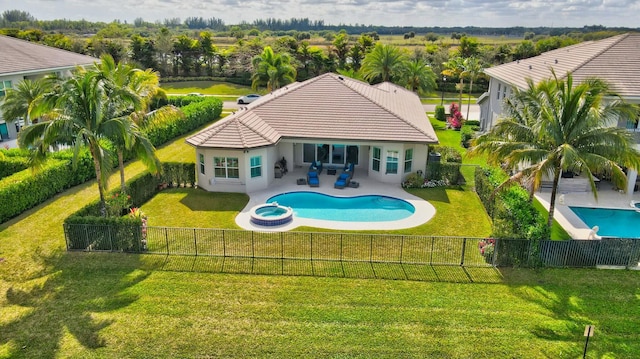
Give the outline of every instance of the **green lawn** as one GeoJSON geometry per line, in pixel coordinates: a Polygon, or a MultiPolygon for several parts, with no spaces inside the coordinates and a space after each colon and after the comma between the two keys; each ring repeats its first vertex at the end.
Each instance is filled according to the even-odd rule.
{"type": "MultiPolygon", "coordinates": [[[[227,274],[211,274],[209,258],[66,252],[61,222],[70,214],[98,197],[94,181],[71,189],[0,226],[0,358],[183,358],[226,357],[412,358],[579,358],[582,352],[584,324],[595,324],[596,332],[589,345],[589,358],[635,358],[640,351],[640,286],[637,273],[630,271],[610,271],[583,269],[549,269],[545,270],[433,267],[433,276],[441,282],[428,282],[227,274]],[[468,279],[480,276],[489,279],[484,283],[470,283],[468,279]]],[[[197,220],[227,224],[246,198],[173,189],[162,195],[185,206],[179,211],[164,214],[162,196],[148,203],[152,224],[161,217],[176,226],[196,220],[188,215],[204,215],[197,220]],[[222,212],[204,214],[213,208],[222,212]]],[[[454,208],[449,217],[432,224],[434,233],[466,233],[485,212],[470,207],[467,218],[456,203],[468,201],[468,194],[456,189],[414,190],[443,211],[454,208]]],[[[191,159],[193,151],[182,138],[158,150],[161,160],[191,159]]],[[[138,161],[125,167],[128,178],[144,170],[138,161]]],[[[113,174],[110,183],[117,186],[117,176],[113,174]]]]}
{"type": "MultiPolygon", "coordinates": [[[[228,96],[231,97],[236,97],[257,92],[252,90],[250,86],[245,86],[228,83],[209,81],[186,81],[184,82],[176,82],[162,83],[161,86],[168,94],[178,94],[199,93],[207,95],[218,95],[222,97],[228,96]]],[[[257,93],[262,93],[258,91],[257,93]]]]}

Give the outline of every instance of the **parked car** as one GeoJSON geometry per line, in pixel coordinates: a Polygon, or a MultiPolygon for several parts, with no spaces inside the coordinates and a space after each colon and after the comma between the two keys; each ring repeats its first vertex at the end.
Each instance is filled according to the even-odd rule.
{"type": "Polygon", "coordinates": [[[199,96],[197,97],[205,96],[201,93],[197,92],[194,92],[186,94],[186,96],[199,96]]]}
{"type": "Polygon", "coordinates": [[[260,98],[260,95],[256,94],[250,94],[248,95],[242,96],[237,99],[237,103],[240,104],[248,104],[260,98]]]}

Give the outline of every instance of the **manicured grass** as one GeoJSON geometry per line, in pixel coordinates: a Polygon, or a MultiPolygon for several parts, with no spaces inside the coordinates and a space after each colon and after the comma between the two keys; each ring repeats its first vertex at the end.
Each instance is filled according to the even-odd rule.
{"type": "Polygon", "coordinates": [[[161,86],[168,94],[178,94],[199,93],[207,95],[217,95],[235,97],[256,92],[249,86],[245,86],[233,84],[232,83],[208,81],[187,81],[183,82],[176,82],[162,83],[161,86]]]}
{"type": "MultiPolygon", "coordinates": [[[[489,283],[426,282],[224,274],[209,273],[210,258],[64,252],[63,219],[98,196],[94,181],[74,188],[0,226],[0,358],[88,358],[264,357],[383,358],[577,358],[582,354],[584,324],[595,324],[596,332],[589,345],[589,358],[634,358],[640,350],[640,289],[636,272],[575,269],[535,270],[445,267],[433,267],[434,277],[444,281],[480,277],[489,283]]],[[[176,189],[166,192],[167,198],[185,205],[167,221],[190,221],[194,218],[180,218],[213,209],[234,212],[244,202],[241,197],[221,198],[216,194],[192,194],[193,190],[176,189]]],[[[465,193],[456,189],[416,190],[417,195],[428,197],[437,208],[465,200],[465,193]]],[[[458,229],[462,234],[480,212],[469,207],[469,218],[456,210],[438,226],[443,231],[458,229]]],[[[158,150],[162,160],[194,157],[192,150],[181,138],[158,150]]],[[[144,170],[137,161],[127,166],[127,178],[144,170]]],[[[231,217],[224,213],[201,220],[228,223],[231,217]]],[[[162,197],[149,203],[149,211],[163,211],[162,197]]],[[[112,176],[111,186],[117,185],[117,174],[112,176]]]]}
{"type": "Polygon", "coordinates": [[[246,194],[234,193],[217,193],[191,188],[176,188],[163,191],[141,207],[143,211],[149,218],[148,225],[153,226],[199,228],[220,228],[241,229],[235,223],[235,217],[246,205],[249,199],[246,194]]]}
{"type": "MultiPolygon", "coordinates": [[[[110,254],[66,253],[51,259],[49,269],[39,278],[23,283],[3,282],[3,297],[0,312],[0,356],[22,358],[83,357],[106,358],[242,357],[439,358],[578,358],[582,350],[584,324],[594,324],[597,332],[589,347],[589,357],[630,358],[640,351],[640,310],[636,273],[625,271],[572,270],[547,270],[540,272],[516,269],[502,270],[497,283],[473,284],[301,277],[217,274],[199,272],[206,267],[206,258],[146,256],[110,254]]],[[[445,277],[460,268],[433,268],[445,277]]]]}
{"type": "MultiPolygon", "coordinates": [[[[557,221],[558,220],[554,219],[551,229],[551,240],[567,240],[572,239],[571,237],[557,221]]],[[[540,214],[545,220],[548,218],[548,208],[546,208],[536,199],[534,199],[533,205],[540,214]]]]}

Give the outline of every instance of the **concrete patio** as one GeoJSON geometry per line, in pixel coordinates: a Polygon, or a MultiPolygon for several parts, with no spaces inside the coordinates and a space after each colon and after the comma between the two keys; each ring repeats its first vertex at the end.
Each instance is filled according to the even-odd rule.
{"type": "Polygon", "coordinates": [[[268,189],[249,193],[250,199],[247,205],[236,218],[236,223],[244,229],[258,231],[288,231],[300,226],[308,226],[331,229],[344,230],[391,230],[409,228],[423,224],[430,220],[435,214],[435,209],[430,203],[403,190],[400,184],[394,185],[379,182],[368,177],[364,170],[355,169],[353,180],[360,184],[357,188],[347,187],[340,189],[334,188],[334,183],[341,172],[339,168],[336,175],[329,175],[326,167],[319,176],[320,183],[319,187],[311,187],[306,184],[298,185],[298,179],[306,179],[308,167],[297,167],[291,170],[281,178],[276,178],[268,189]],[[412,204],[415,208],[415,214],[403,220],[383,222],[358,222],[318,220],[294,217],[292,222],[280,226],[268,227],[258,226],[251,223],[250,210],[257,205],[265,203],[268,198],[278,194],[297,191],[303,191],[316,192],[338,197],[344,197],[370,195],[383,195],[402,199],[412,204]]]}

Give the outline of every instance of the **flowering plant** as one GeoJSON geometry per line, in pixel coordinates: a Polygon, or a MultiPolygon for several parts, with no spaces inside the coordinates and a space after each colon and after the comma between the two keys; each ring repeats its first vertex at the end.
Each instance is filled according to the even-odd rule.
{"type": "Polygon", "coordinates": [[[109,216],[118,217],[123,215],[123,212],[129,209],[131,205],[131,197],[124,192],[116,192],[104,202],[106,202],[107,215],[109,216]]]}
{"type": "Polygon", "coordinates": [[[489,238],[488,238],[481,240],[478,244],[479,250],[481,254],[486,258],[484,259],[488,261],[492,260],[495,249],[495,239],[489,238]]]}
{"type": "Polygon", "coordinates": [[[452,128],[456,129],[460,129],[464,123],[464,119],[461,113],[457,104],[453,102],[450,106],[450,116],[448,119],[448,121],[452,128]]]}

